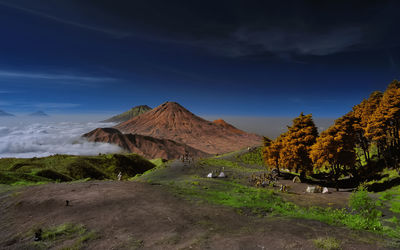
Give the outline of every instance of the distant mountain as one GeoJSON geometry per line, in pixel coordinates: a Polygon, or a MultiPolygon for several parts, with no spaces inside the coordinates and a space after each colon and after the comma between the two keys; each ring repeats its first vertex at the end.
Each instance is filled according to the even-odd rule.
{"type": "Polygon", "coordinates": [[[31,116],[46,117],[49,115],[42,111],[37,111],[35,112],[34,112],[28,115],[31,116]]]}
{"type": "Polygon", "coordinates": [[[0,110],[0,116],[13,116],[15,115],[6,112],[2,110],[0,110]]]}
{"type": "Polygon", "coordinates": [[[133,107],[133,108],[123,113],[112,117],[106,120],[102,121],[103,122],[114,122],[119,123],[127,121],[135,117],[147,112],[151,110],[151,109],[149,106],[145,105],[141,105],[139,106],[133,107]]]}
{"type": "Polygon", "coordinates": [[[169,139],[181,143],[210,154],[223,153],[237,150],[249,146],[260,145],[262,140],[260,136],[253,134],[249,134],[234,127],[224,122],[223,125],[210,122],[195,115],[177,103],[173,102],[167,102],[154,109],[120,124],[114,127],[123,133],[127,133],[144,135],[162,139],[169,139]]]}
{"type": "Polygon", "coordinates": [[[167,139],[159,139],[148,136],[133,134],[123,134],[118,130],[114,128],[98,128],[82,136],[85,137],[90,141],[97,142],[101,142],[115,144],[128,151],[139,154],[147,158],[153,159],[155,158],[172,159],[176,159],[188,152],[190,156],[199,157],[209,156],[206,153],[186,145],[167,139]]]}

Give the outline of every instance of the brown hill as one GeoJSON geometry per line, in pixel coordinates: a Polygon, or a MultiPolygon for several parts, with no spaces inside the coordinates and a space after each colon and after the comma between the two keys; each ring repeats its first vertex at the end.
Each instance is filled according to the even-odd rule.
{"type": "Polygon", "coordinates": [[[188,152],[191,156],[198,157],[204,157],[209,155],[201,151],[180,143],[171,140],[154,138],[153,137],[135,134],[123,134],[118,130],[114,128],[98,128],[82,136],[86,137],[89,141],[100,142],[115,144],[130,152],[139,154],[147,158],[151,158],[176,159],[188,152]]]}
{"type": "Polygon", "coordinates": [[[249,146],[260,145],[262,139],[259,135],[244,133],[238,133],[220,125],[210,122],[195,115],[177,103],[173,102],[166,102],[156,108],[137,117],[131,119],[114,127],[125,133],[130,133],[151,136],[156,138],[169,139],[184,144],[188,145],[194,148],[210,154],[223,153],[237,150],[249,146]]]}
{"type": "Polygon", "coordinates": [[[247,133],[243,131],[239,129],[238,129],[232,125],[228,123],[222,119],[217,119],[219,120],[214,120],[213,123],[218,125],[228,130],[237,134],[244,135],[247,133]]]}

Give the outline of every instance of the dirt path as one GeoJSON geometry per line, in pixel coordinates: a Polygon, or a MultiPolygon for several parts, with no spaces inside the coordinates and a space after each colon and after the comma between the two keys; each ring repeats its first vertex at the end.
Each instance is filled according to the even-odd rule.
{"type": "Polygon", "coordinates": [[[37,226],[45,227],[62,224],[67,222],[82,224],[97,232],[99,238],[86,243],[87,249],[133,249],[142,247],[146,249],[291,249],[314,249],[312,240],[321,237],[332,236],[341,240],[344,249],[378,249],[380,239],[375,235],[357,232],[339,227],[332,227],[320,222],[307,220],[278,218],[261,218],[237,214],[233,209],[205,204],[194,204],[177,197],[168,192],[163,186],[144,183],[123,181],[93,181],[95,182],[51,184],[36,186],[13,192],[8,196],[0,198],[0,249],[31,249],[32,235],[25,235],[28,231],[37,226]],[[71,206],[65,207],[65,200],[71,200],[71,206]]]}

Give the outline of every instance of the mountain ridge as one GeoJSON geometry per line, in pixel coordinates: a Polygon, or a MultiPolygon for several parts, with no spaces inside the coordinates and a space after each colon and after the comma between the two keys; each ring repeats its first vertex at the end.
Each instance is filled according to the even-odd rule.
{"type": "Polygon", "coordinates": [[[129,110],[102,121],[100,122],[115,122],[119,123],[127,121],[135,117],[147,112],[151,110],[152,108],[146,105],[139,105],[134,107],[129,110]]]}

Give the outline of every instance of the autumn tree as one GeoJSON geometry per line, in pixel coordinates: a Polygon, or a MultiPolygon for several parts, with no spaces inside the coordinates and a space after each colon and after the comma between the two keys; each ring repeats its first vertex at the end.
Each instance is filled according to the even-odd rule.
{"type": "Polygon", "coordinates": [[[263,159],[267,166],[271,169],[275,168],[278,172],[279,175],[280,171],[279,165],[280,157],[280,152],[282,148],[282,141],[286,135],[286,133],[282,133],[278,138],[274,140],[269,142],[269,144],[264,146],[262,151],[263,153],[263,159]]]}
{"type": "Polygon", "coordinates": [[[394,80],[388,87],[384,93],[382,99],[378,107],[368,121],[366,132],[366,136],[376,143],[378,147],[379,156],[384,158],[386,163],[393,163],[394,167],[399,167],[400,159],[400,139],[399,135],[400,123],[400,81],[394,80]]]}
{"type": "Polygon", "coordinates": [[[309,153],[311,149],[311,146],[315,143],[318,136],[318,131],[315,125],[311,114],[307,115],[301,113],[298,117],[293,120],[292,126],[288,128],[287,135],[283,138],[282,143],[282,149],[280,152],[280,165],[285,167],[291,170],[295,170],[297,174],[300,170],[303,174],[309,172],[313,170],[312,162],[309,156],[309,153]]]}
{"type": "Polygon", "coordinates": [[[320,137],[318,137],[315,144],[311,148],[310,157],[315,166],[321,169],[328,168],[332,174],[336,184],[336,188],[338,191],[338,180],[341,174],[345,173],[350,170],[354,170],[354,167],[356,159],[355,145],[356,139],[353,125],[354,123],[352,116],[346,115],[334,121],[336,122],[325,131],[321,133],[320,137]]]}
{"type": "Polygon", "coordinates": [[[371,141],[366,135],[368,122],[371,117],[379,106],[383,95],[383,93],[379,91],[374,91],[368,99],[364,99],[361,103],[353,107],[353,111],[348,114],[354,117],[354,125],[353,125],[356,135],[356,143],[359,148],[363,151],[364,158],[368,163],[370,160],[370,149],[371,141]]]}

